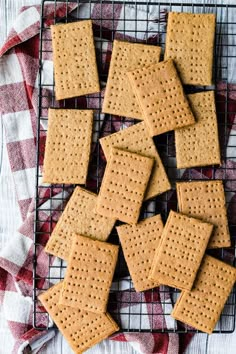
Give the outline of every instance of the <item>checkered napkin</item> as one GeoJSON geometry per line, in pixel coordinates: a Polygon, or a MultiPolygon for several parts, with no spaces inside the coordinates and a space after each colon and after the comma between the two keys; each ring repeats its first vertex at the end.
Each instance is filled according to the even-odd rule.
{"type": "MultiPolygon", "coordinates": [[[[4,45],[0,51],[0,113],[5,129],[7,148],[21,214],[24,221],[22,225],[6,246],[0,253],[0,303],[14,339],[13,344],[9,342],[9,348],[4,348],[5,352],[21,353],[26,347],[39,348],[55,334],[53,330],[49,332],[40,332],[32,327],[33,308],[32,303],[32,277],[34,217],[33,213],[36,166],[36,133],[38,85],[37,87],[40,13],[40,8],[36,6],[22,8],[20,13],[4,45]]],[[[141,353],[181,353],[191,339],[191,335],[141,333],[131,334],[124,333],[113,336],[112,340],[128,341],[141,353]]],[[[123,27],[130,30],[128,39],[134,37],[140,41],[146,40],[150,42],[156,38],[145,38],[145,29],[141,25],[140,32],[134,35],[134,22],[120,21],[126,14],[127,18],[132,18],[137,15],[135,8],[131,5],[114,4],[114,12],[111,5],[105,5],[102,9],[100,4],[93,4],[92,9],[96,34],[96,28],[100,22],[95,20],[102,16],[109,18],[114,17],[114,21],[105,21],[105,27],[116,29],[115,38],[123,38],[122,31],[123,27]]],[[[150,310],[161,314],[153,319],[152,328],[161,328],[174,329],[174,322],[170,317],[163,314],[163,303],[171,312],[172,304],[169,292],[159,292],[154,293],[155,301],[154,308],[148,305],[151,300],[149,292],[139,295],[133,292],[133,313],[139,312],[139,302],[145,300],[146,305],[142,304],[142,312],[146,314],[143,319],[146,330],[150,328],[150,310]]],[[[61,190],[55,190],[56,195],[51,196],[49,190],[44,189],[44,202],[39,213],[41,237],[41,248],[39,247],[38,257],[37,276],[44,278],[48,271],[48,258],[42,249],[47,240],[46,232],[49,231],[47,222],[49,215],[46,210],[53,207],[57,217],[58,201],[61,190]]],[[[148,15],[140,5],[138,9],[139,18],[148,19],[149,29],[153,30],[158,29],[159,21],[165,23],[165,13],[159,19],[155,7],[150,5],[148,15]]],[[[42,63],[43,69],[43,84],[50,82],[53,72],[52,58],[49,53],[45,51],[45,57],[42,63]]],[[[123,304],[130,301],[126,286],[127,282],[125,278],[121,283],[122,289],[117,296],[121,297],[123,304]]],[[[81,105],[86,107],[99,107],[99,98],[81,100],[81,105]]],[[[111,53],[111,49],[108,44],[103,50],[103,64],[104,70],[108,64],[111,53]]],[[[54,6],[47,5],[45,15],[49,25],[56,12],[54,6]]],[[[57,17],[64,17],[67,11],[65,5],[61,4],[56,7],[57,17]]],[[[90,10],[85,3],[80,7],[78,12],[81,17],[86,17],[90,10]]],[[[122,128],[119,119],[113,119],[112,130],[117,131],[122,128]]],[[[47,319],[43,313],[37,322],[43,325],[47,324],[47,319]]],[[[45,135],[41,135],[41,151],[43,151],[45,140],[45,135]]],[[[68,4],[68,12],[75,10],[76,4],[68,4]]],[[[231,208],[235,207],[235,195],[232,193],[232,203],[231,208]]],[[[106,124],[110,125],[103,115],[105,132],[106,124]]],[[[220,177],[225,165],[217,172],[220,177]]],[[[126,318],[121,316],[121,320],[125,325],[126,318]]],[[[38,287],[44,286],[43,281],[39,282],[38,287]]],[[[232,108],[236,104],[232,96],[232,108]]],[[[226,163],[234,166],[234,160],[226,163]]],[[[91,187],[94,182],[91,171],[91,187]]],[[[98,138],[94,136],[94,147],[98,138]]],[[[51,92],[47,91],[45,96],[50,96],[51,92]]],[[[49,102],[45,101],[43,106],[48,106],[49,102]]],[[[229,141],[233,139],[229,131],[229,141]]],[[[58,258],[52,261],[58,263],[58,258]]],[[[231,118],[233,124],[234,114],[231,118]]],[[[46,109],[43,114],[47,115],[46,109]]],[[[40,160],[41,166],[44,161],[40,160]]],[[[201,176],[201,173],[196,171],[201,176]]]]}

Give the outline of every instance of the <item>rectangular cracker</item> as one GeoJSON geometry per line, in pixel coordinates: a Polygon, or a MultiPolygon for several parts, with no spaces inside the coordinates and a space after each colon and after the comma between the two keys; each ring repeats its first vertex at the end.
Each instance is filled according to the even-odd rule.
{"type": "Polygon", "coordinates": [[[118,233],[124,255],[134,285],[135,291],[144,291],[158,286],[161,284],[156,281],[150,281],[148,278],[156,250],[159,246],[160,241],[163,229],[163,223],[160,215],[155,215],[157,216],[150,217],[141,221],[136,225],[123,225],[116,228],[118,233]]]}
{"type": "Polygon", "coordinates": [[[196,124],[179,129],[175,131],[176,152],[177,168],[188,168],[201,166],[216,165],[220,165],[220,149],[219,142],[217,121],[215,103],[214,94],[213,90],[204,92],[188,95],[188,99],[196,120],[196,124]]]}
{"type": "Polygon", "coordinates": [[[152,170],[154,159],[119,149],[113,148],[108,162],[105,171],[98,197],[97,210],[99,214],[109,217],[118,219],[124,222],[133,224],[137,223],[139,216],[142,203],[152,170]]]}
{"type": "Polygon", "coordinates": [[[106,241],[108,238],[115,223],[115,219],[99,215],[96,210],[97,199],[97,195],[77,186],[74,191],[55,227],[47,243],[45,250],[46,252],[54,255],[66,260],[68,260],[74,232],[88,237],[102,241],[106,241]]]}
{"type": "Polygon", "coordinates": [[[56,99],[59,100],[99,92],[100,90],[93,36],[92,23],[91,19],[84,21],[79,21],[70,23],[51,26],[53,55],[56,99]]]}
{"type": "Polygon", "coordinates": [[[192,289],[190,292],[184,291],[181,294],[171,314],[175,319],[194,327],[199,330],[211,334],[214,329],[234,284],[236,279],[236,269],[229,265],[210,256],[206,255],[203,259],[202,263],[192,289]]]}
{"type": "Polygon", "coordinates": [[[74,235],[66,273],[60,298],[60,303],[72,307],[79,308],[98,313],[102,313],[106,312],[107,302],[117,260],[119,247],[108,243],[102,242],[78,235],[74,235]]]}
{"type": "Polygon", "coordinates": [[[197,85],[212,85],[213,52],[214,48],[215,24],[216,18],[215,14],[202,14],[180,13],[169,12],[168,17],[167,32],[165,50],[165,60],[170,58],[174,60],[182,81],[184,84],[197,85]]]}
{"type": "Polygon", "coordinates": [[[114,333],[119,330],[118,326],[108,313],[101,314],[97,314],[77,308],[73,308],[69,306],[60,305],[59,302],[60,294],[63,286],[63,282],[62,282],[52,287],[43,293],[39,295],[39,299],[50,316],[57,326],[61,333],[65,338],[73,351],[78,354],[82,353],[93,346],[114,333]]]}
{"type": "Polygon", "coordinates": [[[204,221],[212,223],[214,227],[213,233],[209,243],[208,248],[215,248],[230,247],[231,243],[228,225],[226,205],[223,182],[219,180],[210,180],[204,181],[181,182],[176,184],[178,203],[180,212],[203,220],[204,221]]]}
{"type": "Polygon", "coordinates": [[[43,183],[50,183],[81,184],[85,184],[87,177],[88,166],[90,157],[91,144],[93,121],[93,111],[91,110],[54,109],[49,109],[48,126],[43,171],[43,183]]]}
{"type": "Polygon", "coordinates": [[[160,158],[158,152],[152,139],[149,135],[146,126],[145,122],[141,122],[123,130],[100,139],[101,146],[108,161],[112,148],[114,147],[130,151],[136,153],[141,154],[145,156],[154,158],[154,165],[151,176],[149,184],[147,188],[145,196],[145,200],[149,199],[169,190],[171,186],[165,171],[164,167],[160,158]]]}
{"type": "Polygon", "coordinates": [[[150,279],[157,281],[164,285],[166,285],[180,289],[190,291],[192,287],[211,235],[213,229],[213,225],[206,223],[194,218],[172,211],[170,211],[166,224],[163,231],[160,244],[156,252],[150,273],[150,279]]]}
{"type": "Polygon", "coordinates": [[[152,64],[158,63],[160,59],[161,48],[157,46],[137,43],[132,43],[114,40],[108,78],[106,87],[104,100],[102,110],[102,112],[138,119],[143,119],[141,110],[139,104],[127,79],[127,72],[137,69],[144,66],[146,67],[152,64]]]}
{"type": "Polygon", "coordinates": [[[185,97],[182,85],[172,59],[166,61],[153,65],[147,68],[143,68],[127,73],[132,87],[137,97],[143,113],[143,117],[148,126],[150,135],[153,136],[193,124],[195,120],[186,97],[185,97]]]}

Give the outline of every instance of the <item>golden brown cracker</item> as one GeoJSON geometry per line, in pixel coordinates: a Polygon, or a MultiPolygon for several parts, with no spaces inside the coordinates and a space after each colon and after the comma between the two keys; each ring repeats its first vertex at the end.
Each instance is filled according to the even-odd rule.
{"type": "Polygon", "coordinates": [[[57,326],[61,333],[65,338],[72,349],[75,353],[79,354],[83,352],[119,330],[118,326],[108,313],[97,314],[77,308],[73,308],[69,306],[60,305],[59,302],[60,294],[63,286],[63,282],[61,282],[39,295],[39,299],[57,326]]]}
{"type": "Polygon", "coordinates": [[[210,334],[212,333],[218,320],[236,279],[236,269],[229,265],[210,256],[206,255],[203,260],[191,291],[182,291],[180,296],[171,314],[175,319],[194,327],[199,330],[210,334]]]}
{"type": "Polygon", "coordinates": [[[224,192],[224,187],[222,181],[218,180],[209,180],[205,181],[180,182],[176,184],[179,211],[190,216],[198,218],[202,220],[213,224],[214,228],[212,236],[209,243],[208,248],[213,248],[230,247],[231,244],[227,217],[226,204],[224,192]]]}
{"type": "Polygon", "coordinates": [[[160,158],[158,152],[152,139],[148,134],[145,122],[141,122],[123,130],[105,137],[100,140],[101,145],[107,160],[108,160],[111,153],[113,147],[119,148],[145,156],[154,158],[154,165],[151,176],[149,184],[147,188],[145,196],[145,200],[151,198],[169,190],[171,186],[165,171],[164,167],[160,158]]]}
{"type": "Polygon", "coordinates": [[[43,171],[43,182],[46,183],[85,184],[87,177],[88,166],[90,157],[91,142],[93,121],[93,111],[91,110],[54,109],[49,109],[48,126],[43,171]]]}
{"type": "Polygon", "coordinates": [[[74,235],[67,268],[60,299],[61,304],[98,313],[102,313],[106,312],[107,302],[117,260],[118,252],[118,246],[84,237],[79,235],[74,235]]]}
{"type": "Polygon", "coordinates": [[[215,103],[213,90],[204,92],[188,95],[188,99],[196,120],[196,124],[179,129],[175,131],[176,152],[177,168],[188,168],[201,166],[216,165],[220,165],[220,149],[219,142],[217,121],[215,103]]]}
{"type": "Polygon", "coordinates": [[[124,222],[133,224],[137,223],[139,216],[142,203],[152,170],[154,159],[119,149],[113,148],[113,149],[106,167],[100,190],[98,197],[97,209],[99,214],[109,217],[118,219],[124,222]]]}
{"type": "Polygon", "coordinates": [[[66,260],[68,260],[74,232],[76,233],[102,241],[106,241],[110,234],[116,220],[114,219],[99,215],[96,210],[97,199],[97,195],[86,190],[80,187],[76,187],[73,193],[55,227],[50,237],[45,249],[46,252],[54,255],[66,260]]]}
{"type": "Polygon", "coordinates": [[[184,84],[199,85],[212,85],[213,49],[214,51],[215,21],[215,14],[201,14],[181,13],[169,12],[168,17],[167,32],[165,50],[165,60],[170,58],[174,60],[182,81],[184,84]]]}
{"type": "Polygon", "coordinates": [[[108,78],[106,87],[104,100],[102,109],[103,113],[107,113],[124,116],[139,119],[143,119],[141,109],[129,82],[127,79],[127,72],[134,70],[140,67],[148,66],[159,62],[160,58],[161,48],[157,46],[137,43],[132,43],[116,40],[114,40],[108,78]]]}
{"type": "Polygon", "coordinates": [[[55,83],[55,89],[56,99],[59,100],[98,92],[100,91],[98,74],[96,60],[95,50],[93,37],[92,24],[92,20],[86,20],[84,21],[80,21],[51,26],[52,38],[53,56],[55,83]]]}
{"type": "Polygon", "coordinates": [[[127,73],[134,91],[137,97],[143,112],[143,117],[149,129],[149,134],[152,136],[158,135],[168,131],[173,130],[193,124],[195,120],[186,97],[185,97],[182,85],[172,59],[153,65],[147,68],[143,68],[127,73]]]}
{"type": "Polygon", "coordinates": [[[159,286],[160,282],[150,281],[148,278],[155,253],[159,245],[163,229],[163,225],[160,214],[140,221],[137,225],[123,225],[116,228],[118,233],[124,255],[134,285],[135,291],[144,291],[159,286]]]}
{"type": "Polygon", "coordinates": [[[206,249],[213,229],[213,225],[206,223],[194,218],[172,211],[171,210],[163,231],[160,243],[155,254],[150,275],[150,279],[154,280],[164,285],[166,285],[180,289],[190,291],[191,289],[206,249]]]}

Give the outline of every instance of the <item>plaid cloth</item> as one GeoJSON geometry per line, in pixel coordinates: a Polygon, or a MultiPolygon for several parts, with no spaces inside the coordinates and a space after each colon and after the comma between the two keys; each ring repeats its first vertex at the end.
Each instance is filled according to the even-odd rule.
{"type": "MultiPolygon", "coordinates": [[[[34,217],[33,213],[36,169],[36,135],[38,87],[37,83],[38,73],[38,59],[40,15],[40,8],[36,6],[22,8],[20,13],[4,45],[0,51],[0,111],[5,130],[8,153],[19,205],[24,222],[12,239],[0,253],[0,302],[10,329],[16,341],[12,353],[20,353],[29,346],[33,348],[36,341],[39,348],[56,333],[52,329],[49,333],[36,331],[32,326],[32,274],[34,217]]],[[[147,353],[177,354],[182,353],[193,335],[138,333],[129,334],[125,333],[113,336],[112,340],[129,341],[138,352],[147,353]]],[[[48,204],[55,209],[55,215],[59,206],[57,195],[51,196],[48,189],[44,189],[43,195],[46,201],[41,205],[40,218],[41,222],[39,227],[42,232],[41,248],[38,254],[37,276],[44,278],[47,274],[48,270],[46,259],[48,259],[43,250],[43,246],[47,240],[44,232],[48,232],[48,223],[45,222],[49,216],[46,211],[48,204]]],[[[102,8],[102,16],[109,18],[115,16],[114,21],[106,21],[105,26],[116,29],[115,38],[123,38],[122,31],[125,22],[120,20],[126,14],[127,19],[136,16],[133,6],[127,6],[116,4],[114,13],[110,11],[112,7],[108,5],[102,8]]],[[[149,29],[158,30],[158,21],[165,21],[165,12],[162,18],[158,18],[155,7],[150,5],[148,15],[140,5],[138,9],[139,18],[148,19],[149,29]]],[[[46,52],[43,62],[43,83],[51,82],[53,71],[51,54],[46,52]]],[[[156,312],[163,313],[162,303],[172,308],[169,292],[162,293],[157,291],[155,301],[156,312]]],[[[155,319],[155,328],[162,328],[164,324],[167,329],[173,329],[174,321],[163,315],[155,319]]],[[[96,28],[100,22],[95,20],[101,17],[101,4],[93,4],[92,9],[96,34],[96,28]]],[[[81,99],[81,106],[94,107],[100,103],[96,97],[92,99],[81,99]]],[[[111,49],[108,44],[103,50],[103,65],[105,69],[111,54],[111,49]]],[[[54,6],[47,5],[46,10],[47,25],[51,23],[54,15],[54,6]]],[[[56,7],[57,17],[63,17],[66,13],[66,6],[61,4],[56,7]]],[[[148,315],[151,310],[148,305],[150,301],[149,292],[142,295],[147,303],[146,308],[141,310],[148,315]]],[[[89,10],[86,4],[80,6],[79,15],[85,17],[89,10]]],[[[146,41],[145,32],[141,29],[136,35],[136,40],[146,41]]],[[[124,303],[127,296],[124,279],[123,291],[118,294],[124,303]]],[[[120,120],[114,121],[112,127],[113,132],[121,129],[120,120]]],[[[149,316],[145,316],[145,328],[150,329],[149,316]]],[[[41,139],[41,150],[43,151],[46,136],[42,134],[41,139]]],[[[47,322],[47,318],[42,314],[40,321],[43,326],[47,322]]],[[[126,21],[125,27],[132,30],[133,22],[126,21]]],[[[70,12],[76,8],[76,4],[69,4],[68,11],[70,12]]],[[[133,300],[140,301],[140,295],[133,293],[133,300]]],[[[224,166],[216,172],[220,178],[224,170],[224,166]]],[[[230,161],[226,163],[234,168],[235,161],[230,161]]],[[[196,176],[202,178],[201,172],[196,171],[196,176]]],[[[135,35],[130,31],[128,40],[135,35]]],[[[98,137],[94,136],[94,149],[98,137]]],[[[48,106],[49,102],[45,99],[44,106],[48,106]]],[[[235,112],[233,98],[232,96],[232,108],[235,112]]],[[[157,39],[148,38],[149,43],[157,39]]],[[[4,348],[6,353],[10,352],[9,348],[4,348]]],[[[50,97],[50,92],[46,91],[46,96],[50,97]]],[[[140,310],[134,307],[133,312],[140,310]]],[[[106,130],[106,120],[103,128],[106,130]]],[[[232,116],[232,125],[234,118],[234,113],[232,116]]],[[[93,177],[89,183],[93,184],[93,177]]],[[[235,199],[234,193],[231,201],[235,199]]],[[[40,281],[38,287],[43,285],[40,281]]],[[[57,193],[62,193],[58,188],[57,193]]],[[[121,322],[126,320],[121,317],[121,322]]],[[[231,137],[229,129],[229,141],[231,137]]],[[[41,166],[44,161],[40,160],[41,166]]],[[[47,116],[47,111],[43,112],[47,116]]],[[[53,262],[58,262],[57,258],[53,262]]]]}

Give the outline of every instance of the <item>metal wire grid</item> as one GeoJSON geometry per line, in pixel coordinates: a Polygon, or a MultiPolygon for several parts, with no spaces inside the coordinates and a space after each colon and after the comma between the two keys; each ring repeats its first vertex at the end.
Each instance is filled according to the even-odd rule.
{"type": "MultiPolygon", "coordinates": [[[[119,20],[121,24],[119,31],[119,37],[131,36],[134,42],[139,41],[139,34],[146,38],[145,42],[164,47],[166,29],[161,20],[168,11],[215,13],[217,17],[214,70],[215,82],[223,84],[214,86],[216,97],[223,160],[227,160],[226,151],[228,131],[232,125],[231,118],[235,112],[229,109],[231,88],[228,83],[229,69],[235,57],[232,53],[232,36],[236,34],[232,28],[233,22],[229,22],[229,11],[235,13],[231,18],[236,18],[236,12],[236,6],[212,4],[181,3],[135,2],[83,0],[73,1],[77,3],[79,8],[69,15],[69,1],[64,1],[66,8],[66,15],[63,20],[56,17],[56,6],[60,3],[54,0],[54,15],[53,22],[70,22],[78,19],[85,19],[90,18],[94,20],[98,64],[101,83],[105,83],[108,75],[108,66],[104,67],[102,60],[105,53],[104,46],[112,42],[117,33],[116,28],[115,11],[117,6],[123,5],[123,13],[119,20]],[[158,13],[157,19],[151,19],[150,10],[153,5],[158,13]],[[127,17],[126,5],[132,7],[134,16],[127,17]],[[95,4],[100,6],[100,15],[94,15],[93,8],[95,4]],[[148,26],[151,21],[156,24],[154,31],[148,26]],[[103,13],[105,4],[109,7],[109,12],[103,13]],[[128,20],[130,28],[124,27],[128,20]],[[142,12],[138,11],[141,4],[142,12]],[[86,12],[82,7],[86,5],[86,12]],[[146,12],[146,18],[142,15],[146,12]]],[[[40,185],[41,175],[40,163],[43,157],[41,152],[42,138],[46,133],[47,107],[58,107],[54,93],[54,81],[43,83],[43,71],[44,59],[51,55],[51,41],[47,35],[50,28],[45,17],[45,5],[53,2],[45,0],[42,3],[40,33],[39,116],[38,123],[36,193],[34,264],[34,326],[38,329],[46,329],[41,324],[41,316],[45,314],[37,310],[37,295],[42,291],[41,287],[42,281],[46,281],[45,289],[51,284],[63,279],[66,266],[64,262],[60,260],[56,264],[52,262],[51,256],[48,256],[48,276],[42,279],[38,274],[37,257],[41,248],[42,235],[50,234],[55,220],[52,215],[53,203],[58,203],[59,214],[63,211],[64,203],[75,186],[56,185],[46,186],[40,185]],[[41,222],[47,222],[50,230],[46,232],[40,230],[41,222]],[[42,209],[40,205],[50,197],[48,204],[42,209]],[[47,197],[42,196],[44,189],[48,191],[47,197]],[[42,217],[42,211],[47,215],[46,219],[42,217]],[[52,199],[57,194],[59,186],[61,193],[52,199]]],[[[155,305],[159,295],[155,289],[148,293],[149,301],[149,315],[146,311],[147,299],[145,293],[135,294],[121,249],[115,275],[115,282],[111,291],[109,302],[109,311],[119,323],[122,315],[122,331],[133,332],[171,332],[182,333],[198,331],[176,322],[169,329],[166,325],[171,311],[168,293],[174,304],[179,293],[175,288],[161,287],[160,294],[162,309],[155,305]],[[154,322],[158,315],[163,324],[156,329],[154,322]],[[121,290],[125,287],[127,296],[123,300],[121,290]],[[151,328],[146,327],[147,315],[151,328]]],[[[196,178],[195,170],[189,169],[184,175],[182,170],[176,170],[173,133],[168,133],[156,138],[156,146],[163,160],[168,175],[172,183],[181,180],[191,180],[196,178]]],[[[166,220],[169,210],[177,208],[176,193],[172,191],[159,196],[144,204],[141,214],[141,218],[161,213],[164,221],[166,220]]],[[[236,289],[234,289],[227,302],[214,333],[229,333],[234,331],[235,319],[236,289]]],[[[92,190],[98,193],[102,177],[99,171],[100,163],[100,147],[97,143],[90,166],[89,170],[95,172],[96,178],[96,183],[92,190]]],[[[235,178],[229,178],[234,168],[224,165],[221,169],[221,175],[226,185],[226,198],[229,202],[232,192],[236,192],[232,186],[236,182],[235,178]]],[[[235,246],[236,224],[230,223],[229,227],[231,232],[232,246],[230,250],[211,251],[211,254],[228,262],[228,251],[234,256],[235,246]]],[[[90,104],[90,108],[95,109],[95,127],[94,134],[96,143],[100,135],[100,128],[102,124],[101,105],[102,97],[99,93],[99,109],[90,104]]],[[[61,106],[73,108],[82,108],[83,102],[77,99],[63,100],[61,106]]],[[[215,179],[217,167],[207,168],[197,168],[199,174],[207,173],[208,177],[215,179]]],[[[124,122],[128,119],[106,115],[106,121],[110,121],[110,127],[114,119],[124,122]]],[[[115,230],[108,241],[119,243],[115,230]]],[[[195,92],[205,88],[186,87],[187,92],[195,92]]],[[[87,99],[87,103],[94,99],[97,95],[90,95],[87,99]]],[[[235,159],[236,155],[229,158],[235,159]]],[[[129,122],[136,123],[130,119],[129,122]]]]}

